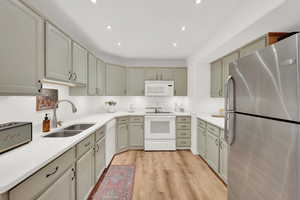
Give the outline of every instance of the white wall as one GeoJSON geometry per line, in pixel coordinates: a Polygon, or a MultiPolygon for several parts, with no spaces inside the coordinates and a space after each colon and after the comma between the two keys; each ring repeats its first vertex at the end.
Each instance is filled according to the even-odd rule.
{"type": "MultiPolygon", "coordinates": [[[[70,105],[65,103],[60,104],[57,113],[59,120],[66,121],[82,117],[83,116],[95,113],[105,112],[104,107],[104,102],[112,99],[118,102],[117,109],[121,111],[127,111],[129,104],[134,104],[137,110],[142,110],[146,105],[150,105],[158,103],[161,105],[170,105],[172,109],[175,103],[179,103],[187,107],[189,102],[187,97],[176,97],[160,98],[138,97],[73,97],[69,96],[69,88],[66,86],[61,86],[49,84],[44,84],[44,88],[53,88],[59,90],[59,99],[68,99],[74,102],[77,108],[78,108],[78,112],[74,114],[72,113],[70,105]]],[[[52,117],[52,110],[36,112],[36,97],[24,97],[14,96],[10,97],[6,96],[2,96],[0,99],[0,123],[3,123],[11,121],[18,121],[33,122],[33,126],[39,126],[42,122],[45,113],[49,113],[52,117]]]]}

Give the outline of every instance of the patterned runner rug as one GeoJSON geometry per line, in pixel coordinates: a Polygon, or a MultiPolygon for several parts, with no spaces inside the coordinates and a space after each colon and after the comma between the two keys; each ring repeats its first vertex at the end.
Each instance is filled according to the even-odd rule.
{"type": "Polygon", "coordinates": [[[131,200],[132,198],[134,181],[135,171],[135,166],[133,165],[111,165],[108,170],[108,171],[105,176],[99,187],[95,193],[92,198],[92,200],[131,200]]]}

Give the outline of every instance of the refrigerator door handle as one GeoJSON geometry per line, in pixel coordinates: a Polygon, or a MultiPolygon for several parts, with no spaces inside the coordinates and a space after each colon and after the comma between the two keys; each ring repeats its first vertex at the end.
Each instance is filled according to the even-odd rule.
{"type": "MultiPolygon", "coordinates": [[[[229,139],[229,132],[228,127],[229,117],[230,113],[234,113],[235,105],[235,89],[233,76],[229,76],[225,84],[225,125],[224,130],[225,136],[225,140],[227,144],[231,145],[233,144],[234,136],[234,123],[232,129],[231,127],[232,138],[230,142],[229,139]],[[233,96],[232,103],[233,107],[234,108],[230,109],[230,104],[229,106],[230,100],[230,82],[232,82],[232,86],[233,92],[232,91],[233,96]]],[[[234,118],[233,120],[235,121],[234,118]]]]}

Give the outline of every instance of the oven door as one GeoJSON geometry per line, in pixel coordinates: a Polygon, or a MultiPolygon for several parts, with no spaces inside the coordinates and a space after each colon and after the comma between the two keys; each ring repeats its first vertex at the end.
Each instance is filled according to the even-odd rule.
{"type": "Polygon", "coordinates": [[[145,116],[145,139],[174,139],[176,138],[175,129],[175,116],[145,116]]]}

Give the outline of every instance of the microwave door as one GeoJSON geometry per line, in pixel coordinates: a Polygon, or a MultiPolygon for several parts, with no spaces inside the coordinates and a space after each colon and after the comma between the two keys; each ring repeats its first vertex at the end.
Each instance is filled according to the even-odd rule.
{"type": "Polygon", "coordinates": [[[165,87],[163,85],[155,84],[148,84],[146,87],[146,92],[147,96],[164,96],[166,94],[165,87]]]}

